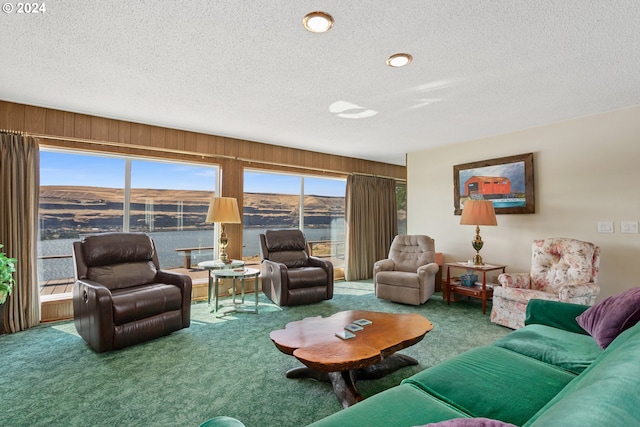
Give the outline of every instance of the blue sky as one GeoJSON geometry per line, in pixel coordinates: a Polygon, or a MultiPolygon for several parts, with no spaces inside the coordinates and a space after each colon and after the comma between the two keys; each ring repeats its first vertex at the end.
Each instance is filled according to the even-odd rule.
{"type": "MultiPolygon", "coordinates": [[[[121,158],[41,150],[40,155],[41,185],[91,186],[113,188],[124,188],[125,160],[121,158]]],[[[131,170],[132,188],[170,189],[179,190],[188,189],[210,191],[214,190],[217,169],[213,167],[202,167],[197,165],[139,160],[132,160],[131,170]]],[[[300,194],[300,176],[253,171],[245,171],[245,191],[257,193],[300,194]]],[[[346,181],[337,179],[305,177],[305,194],[344,197],[345,193],[346,181]]]]}
{"type": "MultiPolygon", "coordinates": [[[[301,181],[300,176],[252,171],[245,171],[244,184],[245,192],[260,193],[293,194],[300,194],[301,186],[301,181]]],[[[345,197],[346,180],[309,177],[305,177],[304,184],[304,188],[305,194],[341,197],[345,197]]]]}

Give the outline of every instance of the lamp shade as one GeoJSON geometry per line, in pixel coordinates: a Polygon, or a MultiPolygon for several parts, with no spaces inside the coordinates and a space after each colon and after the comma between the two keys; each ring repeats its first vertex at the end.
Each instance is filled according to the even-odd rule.
{"type": "Polygon", "coordinates": [[[497,222],[493,202],[489,200],[468,200],[464,203],[460,223],[463,225],[471,225],[496,226],[497,222]]]}
{"type": "Polygon", "coordinates": [[[210,223],[241,223],[237,202],[236,198],[228,197],[215,197],[211,199],[205,222],[210,223]]]}

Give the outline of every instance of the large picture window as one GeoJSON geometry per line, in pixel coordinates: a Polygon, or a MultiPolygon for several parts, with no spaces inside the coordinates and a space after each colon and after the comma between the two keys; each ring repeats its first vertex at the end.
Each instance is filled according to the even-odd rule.
{"type": "Polygon", "coordinates": [[[346,180],[311,177],[303,177],[304,191],[303,230],[309,242],[312,256],[326,257],[331,259],[335,267],[343,267],[345,254],[345,202],[346,180]]]}
{"type": "Polygon", "coordinates": [[[146,232],[154,239],[163,267],[172,268],[184,266],[184,251],[176,251],[176,249],[188,250],[191,255],[191,262],[195,264],[206,259],[213,259],[213,252],[215,241],[214,224],[205,223],[209,202],[214,193],[217,176],[217,168],[156,161],[131,160],[131,185],[129,209],[129,231],[139,231],[146,232]]]}
{"type": "Polygon", "coordinates": [[[259,263],[259,234],[268,229],[297,228],[302,230],[311,246],[313,255],[328,258],[334,263],[334,267],[342,267],[344,263],[344,204],[346,184],[346,179],[325,178],[251,170],[244,171],[243,242],[243,259],[249,263],[259,263]]]}
{"type": "Polygon", "coordinates": [[[219,167],[146,160],[73,152],[42,149],[40,154],[39,259],[39,279],[42,296],[70,292],[73,283],[72,242],[91,234],[118,231],[139,231],[149,233],[156,243],[159,258],[163,268],[183,267],[184,253],[175,249],[191,248],[194,261],[212,258],[214,242],[213,224],[204,223],[209,201],[217,187],[219,167]]]}
{"type": "Polygon", "coordinates": [[[123,231],[123,217],[125,182],[125,159],[112,157],[66,152],[41,150],[40,155],[39,241],[38,248],[38,271],[42,297],[54,294],[69,293],[73,284],[72,242],[87,234],[105,232],[123,231]]]}

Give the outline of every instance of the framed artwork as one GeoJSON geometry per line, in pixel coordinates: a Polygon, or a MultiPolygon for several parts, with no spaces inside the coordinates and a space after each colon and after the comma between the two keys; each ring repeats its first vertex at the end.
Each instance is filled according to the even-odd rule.
{"type": "Polygon", "coordinates": [[[533,153],[524,154],[463,164],[453,166],[454,180],[454,215],[461,215],[465,200],[474,199],[492,200],[496,214],[522,214],[535,213],[533,158],[533,153]]]}

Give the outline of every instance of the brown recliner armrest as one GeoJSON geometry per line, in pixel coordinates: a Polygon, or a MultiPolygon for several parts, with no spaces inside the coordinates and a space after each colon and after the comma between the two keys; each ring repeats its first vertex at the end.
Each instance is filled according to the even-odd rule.
{"type": "Polygon", "coordinates": [[[330,262],[326,260],[316,257],[312,256],[308,256],[308,265],[310,266],[321,267],[328,270],[333,270],[333,264],[330,262]]]}
{"type": "Polygon", "coordinates": [[[99,352],[111,350],[113,342],[114,325],[113,314],[113,306],[111,292],[107,287],[99,283],[88,280],[77,280],[73,290],[74,323],[79,334],[95,349],[99,352]]]}
{"type": "Polygon", "coordinates": [[[329,261],[321,259],[316,257],[310,256],[308,259],[308,266],[314,266],[323,268],[327,273],[328,280],[327,281],[327,288],[328,286],[327,293],[328,299],[331,299],[333,297],[334,277],[334,269],[333,264],[329,261]]]}
{"type": "Polygon", "coordinates": [[[267,295],[275,301],[281,301],[285,306],[287,303],[287,291],[283,292],[283,287],[286,288],[287,278],[287,272],[288,270],[285,264],[265,259],[262,262],[262,281],[263,291],[267,289],[267,295]]]}
{"type": "Polygon", "coordinates": [[[166,270],[158,270],[157,275],[157,281],[174,285],[181,289],[182,299],[182,304],[181,308],[182,312],[182,327],[186,328],[190,326],[190,313],[192,289],[192,281],[191,277],[185,274],[166,270]]]}

